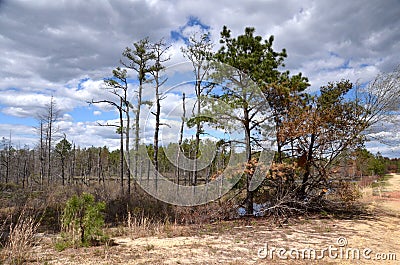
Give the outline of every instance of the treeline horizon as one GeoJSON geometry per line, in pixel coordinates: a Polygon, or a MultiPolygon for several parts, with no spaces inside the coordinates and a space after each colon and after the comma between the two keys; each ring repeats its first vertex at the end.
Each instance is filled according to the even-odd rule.
{"type": "MultiPolygon", "coordinates": [[[[52,151],[51,155],[53,163],[51,172],[52,177],[44,176],[45,179],[41,183],[40,170],[40,153],[39,146],[30,149],[27,145],[23,148],[14,147],[4,136],[1,141],[0,158],[1,158],[0,177],[0,183],[8,183],[12,182],[23,187],[38,187],[45,184],[48,185],[52,183],[65,185],[78,182],[86,184],[97,182],[114,181],[119,182],[119,171],[120,149],[110,150],[108,146],[97,147],[93,146],[89,147],[84,147],[76,146],[65,138],[57,142],[55,147],[52,151]]],[[[391,158],[383,156],[380,152],[374,155],[365,148],[356,150],[353,157],[348,160],[353,160],[357,165],[358,176],[377,175],[381,176],[388,173],[400,173],[400,158],[391,158]]],[[[160,162],[160,173],[176,173],[177,168],[169,161],[164,152],[164,147],[160,146],[159,160],[160,162]]],[[[217,172],[224,169],[226,162],[229,158],[230,151],[222,152],[218,150],[217,157],[223,154],[224,158],[219,161],[214,158],[214,168],[217,161],[221,163],[218,168],[206,173],[210,177],[217,172]]],[[[193,159],[194,149],[194,142],[186,138],[182,144],[182,148],[186,157],[193,159]]],[[[140,144],[146,147],[148,154],[153,163],[154,148],[152,144],[140,144]]],[[[215,145],[219,142],[207,139],[205,143],[215,145]]],[[[190,183],[189,179],[183,179],[180,185],[187,185],[190,183]]],[[[170,176],[171,181],[174,181],[174,177],[170,176]]],[[[167,145],[174,145],[173,142],[167,145]]],[[[191,173],[185,172],[183,175],[191,173]]]]}

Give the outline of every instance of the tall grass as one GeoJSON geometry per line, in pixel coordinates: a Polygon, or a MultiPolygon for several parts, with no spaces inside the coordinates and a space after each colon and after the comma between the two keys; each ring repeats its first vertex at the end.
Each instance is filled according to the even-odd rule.
{"type": "Polygon", "coordinates": [[[138,216],[133,215],[130,211],[128,214],[125,225],[127,229],[127,233],[132,239],[136,238],[150,236],[158,235],[173,236],[181,235],[184,233],[183,228],[175,223],[171,223],[167,218],[164,220],[155,219],[145,216],[143,213],[138,216]]]}
{"type": "Polygon", "coordinates": [[[9,235],[6,241],[3,251],[6,264],[22,264],[30,258],[32,245],[35,243],[35,235],[40,224],[40,222],[36,221],[34,216],[29,215],[23,210],[20,214],[15,224],[11,223],[9,227],[9,235]]]}

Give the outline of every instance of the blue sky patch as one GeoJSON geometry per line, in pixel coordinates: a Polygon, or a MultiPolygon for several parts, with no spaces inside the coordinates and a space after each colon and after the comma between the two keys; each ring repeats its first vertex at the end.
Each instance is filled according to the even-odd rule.
{"type": "Polygon", "coordinates": [[[184,33],[187,28],[189,28],[199,26],[204,32],[208,32],[210,30],[210,26],[203,23],[201,21],[198,17],[192,16],[191,15],[188,19],[188,20],[185,25],[178,28],[178,30],[173,30],[170,32],[170,36],[173,41],[177,41],[182,40],[187,44],[189,40],[187,35],[186,37],[184,33]]]}

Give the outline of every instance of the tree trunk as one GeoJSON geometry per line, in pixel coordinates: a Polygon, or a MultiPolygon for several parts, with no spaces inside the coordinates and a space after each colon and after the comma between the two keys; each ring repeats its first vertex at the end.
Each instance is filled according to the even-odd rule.
{"type": "Polygon", "coordinates": [[[28,164],[29,156],[27,157],[25,157],[24,162],[23,173],[22,186],[24,189],[27,185],[26,181],[27,183],[28,168],[28,164]]]}
{"type": "Polygon", "coordinates": [[[101,149],[102,151],[101,147],[99,147],[98,158],[97,163],[98,175],[97,173],[98,177],[98,182],[100,185],[101,181],[101,174],[102,170],[101,159],[101,149]]]}
{"type": "Polygon", "coordinates": [[[18,186],[19,184],[20,179],[21,173],[20,175],[21,171],[21,150],[16,154],[17,156],[17,163],[16,182],[18,186]]]}
{"type": "Polygon", "coordinates": [[[199,118],[199,117],[201,110],[201,86],[200,73],[201,67],[200,64],[197,68],[196,75],[196,85],[195,90],[196,88],[197,104],[197,110],[196,117],[197,115],[196,124],[195,146],[194,163],[194,170],[193,174],[192,185],[196,186],[197,184],[198,172],[197,173],[198,165],[197,159],[198,157],[200,141],[201,125],[199,118]]]}
{"type": "Polygon", "coordinates": [[[121,97],[120,99],[119,116],[121,129],[120,134],[120,172],[121,190],[122,195],[124,192],[124,152],[123,139],[123,116],[122,109],[123,101],[121,97]]]}
{"type": "Polygon", "coordinates": [[[61,159],[61,163],[62,171],[61,169],[62,177],[62,186],[65,186],[65,159],[63,156],[61,159]]]}
{"type": "Polygon", "coordinates": [[[310,174],[311,174],[311,164],[313,155],[313,151],[315,140],[316,135],[313,133],[311,136],[309,148],[307,154],[307,160],[305,166],[305,172],[303,176],[302,183],[300,190],[300,198],[303,199],[306,197],[306,189],[310,174]]]}
{"type": "Polygon", "coordinates": [[[130,143],[130,103],[127,98],[128,86],[125,78],[124,80],[124,88],[123,86],[124,93],[125,113],[127,121],[126,120],[125,141],[125,148],[127,164],[126,170],[128,186],[127,191],[129,195],[131,191],[131,170],[130,172],[131,166],[130,143]]]}
{"type": "MultiPolygon", "coordinates": [[[[127,167],[126,169],[128,186],[127,191],[129,195],[131,191],[131,175],[130,168],[131,164],[130,149],[130,117],[129,113],[130,109],[129,106],[129,102],[125,102],[127,103],[126,110],[127,123],[126,126],[126,137],[125,141],[126,141],[125,145],[125,149],[127,161],[127,167]]],[[[126,94],[125,96],[125,100],[127,100],[126,98],[126,94]]]]}
{"type": "Polygon", "coordinates": [[[52,136],[53,110],[53,103],[54,105],[53,99],[52,97],[49,108],[48,127],[48,133],[47,135],[48,139],[48,144],[47,148],[48,148],[47,152],[48,159],[47,172],[48,184],[50,183],[51,175],[51,148],[52,136]]]}
{"type": "Polygon", "coordinates": [[[139,155],[138,151],[139,152],[140,128],[139,124],[140,120],[140,116],[142,101],[142,90],[143,80],[139,80],[140,84],[139,85],[137,101],[137,107],[135,115],[135,136],[134,155],[134,178],[138,180],[138,175],[139,155]]]}
{"type": "Polygon", "coordinates": [[[45,172],[44,165],[45,160],[44,157],[44,152],[43,135],[43,121],[40,121],[40,184],[41,188],[43,188],[44,176],[44,170],[45,172]]]}
{"type": "Polygon", "coordinates": [[[159,137],[160,117],[160,113],[161,105],[160,107],[159,88],[159,79],[158,72],[156,72],[155,77],[156,85],[155,89],[156,99],[156,106],[155,117],[156,121],[154,135],[154,153],[155,181],[156,189],[157,191],[158,179],[158,169],[159,171],[158,162],[159,145],[158,147],[159,137]]]}
{"type": "MultiPolygon", "coordinates": [[[[185,93],[183,93],[182,96],[182,104],[183,112],[181,120],[180,134],[179,135],[178,148],[180,149],[181,147],[183,139],[184,127],[186,113],[185,100],[185,93]]],[[[178,149],[176,161],[177,167],[176,165],[177,177],[177,183],[179,186],[180,178],[180,171],[179,164],[180,150],[179,151],[178,149]]],[[[186,180],[185,183],[186,185],[186,180]]]]}
{"type": "Polygon", "coordinates": [[[74,143],[73,150],[73,159],[71,167],[71,169],[68,182],[70,184],[73,179],[73,178],[75,175],[76,159],[76,148],[74,143]]]}
{"type": "MultiPolygon", "coordinates": [[[[249,119],[249,113],[247,108],[244,108],[244,123],[245,131],[246,153],[246,159],[248,164],[250,164],[252,158],[251,149],[251,133],[249,119]]],[[[249,215],[253,215],[254,211],[253,200],[254,194],[253,196],[253,191],[250,190],[250,186],[252,175],[248,172],[246,172],[246,214],[249,215]]]]}

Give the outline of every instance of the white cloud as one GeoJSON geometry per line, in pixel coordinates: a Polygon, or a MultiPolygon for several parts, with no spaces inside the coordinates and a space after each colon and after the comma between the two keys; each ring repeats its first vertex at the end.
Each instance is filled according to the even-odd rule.
{"type": "Polygon", "coordinates": [[[31,115],[31,112],[30,114],[29,110],[19,107],[9,107],[2,109],[2,111],[3,113],[11,116],[20,117],[26,117],[31,115]]]}
{"type": "Polygon", "coordinates": [[[60,118],[60,120],[65,121],[73,121],[73,118],[70,114],[66,113],[60,118]]]}

